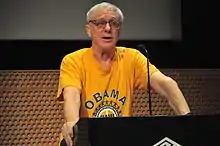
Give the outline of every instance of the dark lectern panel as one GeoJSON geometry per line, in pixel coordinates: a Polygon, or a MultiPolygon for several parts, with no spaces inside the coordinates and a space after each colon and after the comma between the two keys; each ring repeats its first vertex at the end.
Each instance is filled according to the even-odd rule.
{"type": "Polygon", "coordinates": [[[168,138],[168,144],[170,138],[170,141],[174,141],[180,145],[185,146],[205,146],[216,145],[219,139],[220,125],[220,115],[211,115],[209,116],[169,116],[165,117],[163,116],[159,117],[127,118],[121,118],[91,119],[89,120],[90,130],[89,135],[91,136],[90,139],[92,143],[92,146],[135,146],[152,146],[164,138],[168,138]]]}

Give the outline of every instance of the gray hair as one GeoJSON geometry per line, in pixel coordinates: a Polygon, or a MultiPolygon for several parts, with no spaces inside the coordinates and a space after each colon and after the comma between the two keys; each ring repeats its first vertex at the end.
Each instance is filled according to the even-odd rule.
{"type": "Polygon", "coordinates": [[[106,10],[104,11],[109,10],[115,12],[119,15],[119,21],[122,23],[124,19],[124,17],[122,11],[116,6],[110,3],[106,2],[102,2],[102,3],[97,4],[94,6],[88,11],[86,17],[87,15],[86,19],[88,23],[91,19],[93,12],[94,12],[100,9],[102,10],[106,10]]]}

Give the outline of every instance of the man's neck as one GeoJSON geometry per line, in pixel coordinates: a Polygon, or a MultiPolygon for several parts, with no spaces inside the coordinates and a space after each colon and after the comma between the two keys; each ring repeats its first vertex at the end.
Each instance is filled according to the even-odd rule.
{"type": "Polygon", "coordinates": [[[91,47],[93,48],[93,52],[94,56],[98,61],[103,62],[111,62],[114,57],[115,53],[115,49],[116,51],[115,47],[114,49],[107,50],[109,51],[104,51],[101,49],[95,48],[97,47],[91,47]]]}

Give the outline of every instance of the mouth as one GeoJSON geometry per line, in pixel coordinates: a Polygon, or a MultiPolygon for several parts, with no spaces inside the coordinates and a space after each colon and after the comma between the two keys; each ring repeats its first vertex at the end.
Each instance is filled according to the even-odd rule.
{"type": "Polygon", "coordinates": [[[108,40],[106,41],[111,40],[114,38],[112,37],[102,37],[103,40],[108,40]]]}

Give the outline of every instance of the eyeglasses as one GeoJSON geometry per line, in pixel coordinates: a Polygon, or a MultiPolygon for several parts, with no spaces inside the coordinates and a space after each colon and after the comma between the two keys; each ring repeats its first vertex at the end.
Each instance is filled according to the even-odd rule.
{"type": "Polygon", "coordinates": [[[104,19],[99,19],[95,20],[90,20],[89,22],[93,23],[95,25],[100,29],[101,29],[105,28],[107,23],[113,28],[118,29],[121,27],[121,22],[119,22],[115,20],[110,20],[108,21],[104,19]]]}

